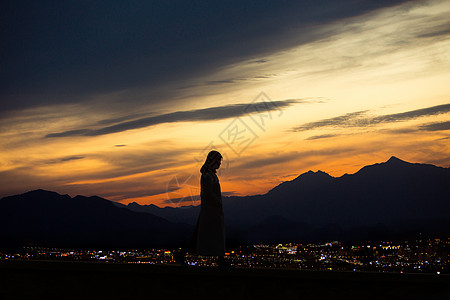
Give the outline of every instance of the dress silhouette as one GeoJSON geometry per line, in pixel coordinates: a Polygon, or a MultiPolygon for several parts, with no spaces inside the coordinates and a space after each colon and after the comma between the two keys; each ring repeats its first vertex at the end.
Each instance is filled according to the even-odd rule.
{"type": "Polygon", "coordinates": [[[224,217],[220,185],[216,170],[220,167],[222,156],[218,151],[210,151],[207,156],[206,160],[200,171],[202,173],[200,182],[201,188],[201,208],[194,233],[195,243],[195,253],[199,255],[216,256],[223,257],[225,253],[225,232],[224,217]]]}

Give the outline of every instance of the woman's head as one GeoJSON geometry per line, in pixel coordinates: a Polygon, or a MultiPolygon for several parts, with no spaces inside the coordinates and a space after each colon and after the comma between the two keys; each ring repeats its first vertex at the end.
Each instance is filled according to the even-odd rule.
{"type": "Polygon", "coordinates": [[[204,164],[203,165],[200,171],[202,173],[204,173],[210,171],[214,171],[220,167],[222,159],[222,155],[217,151],[213,150],[208,153],[208,154],[204,164]]]}

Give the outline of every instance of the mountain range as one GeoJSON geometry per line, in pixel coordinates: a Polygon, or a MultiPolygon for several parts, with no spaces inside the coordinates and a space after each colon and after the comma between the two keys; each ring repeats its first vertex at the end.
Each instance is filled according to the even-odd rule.
{"type": "Polygon", "coordinates": [[[95,196],[90,197],[80,196],[72,197],[45,190],[36,190],[19,195],[2,198],[0,202],[0,248],[15,248],[30,244],[65,247],[133,248],[158,247],[176,246],[183,244],[192,232],[194,226],[187,224],[179,224],[147,213],[135,212],[125,208],[118,207],[108,200],[95,196]]]}
{"type": "MultiPolygon", "coordinates": [[[[388,161],[364,167],[354,174],[333,177],[322,171],[304,173],[292,180],[283,182],[263,195],[223,197],[223,201],[228,245],[264,242],[300,242],[336,239],[341,241],[370,240],[386,238],[409,238],[420,233],[432,235],[450,235],[450,229],[450,183],[450,169],[427,164],[409,163],[392,156],[388,161]]],[[[0,199],[0,225],[2,229],[0,236],[1,246],[16,245],[33,242],[37,243],[80,246],[137,247],[172,246],[184,245],[190,238],[200,209],[199,205],[175,208],[169,207],[161,208],[154,205],[140,205],[136,203],[125,205],[94,196],[90,197],[61,195],[51,191],[37,190],[0,199]]]]}
{"type": "MultiPolygon", "coordinates": [[[[335,239],[345,240],[405,237],[420,233],[437,234],[450,234],[450,168],[443,168],[428,164],[409,163],[393,156],[385,162],[364,167],[354,174],[346,174],[340,177],[333,177],[322,171],[304,173],[290,181],[282,182],[264,195],[223,197],[224,212],[229,240],[237,243],[265,241],[269,242],[299,240],[312,240],[335,239]]],[[[147,212],[174,221],[195,224],[199,211],[199,206],[172,208],[160,208],[154,205],[140,205],[136,203],[129,203],[126,207],[134,211],[147,212]]]]}

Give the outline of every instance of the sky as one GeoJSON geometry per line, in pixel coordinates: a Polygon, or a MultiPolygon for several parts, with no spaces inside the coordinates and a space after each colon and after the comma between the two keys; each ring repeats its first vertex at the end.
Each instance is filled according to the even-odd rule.
{"type": "Polygon", "coordinates": [[[71,195],[96,195],[126,204],[132,202],[174,207],[199,204],[199,170],[210,150],[219,150],[223,156],[223,163],[218,171],[223,195],[245,196],[265,193],[283,181],[290,180],[309,170],[321,170],[335,176],[354,173],[365,165],[383,162],[394,156],[406,161],[450,167],[450,2],[441,0],[419,1],[324,0],[320,1],[111,1],[2,1],[0,29],[2,39],[0,69],[0,197],[21,193],[40,188],[71,195]]]}

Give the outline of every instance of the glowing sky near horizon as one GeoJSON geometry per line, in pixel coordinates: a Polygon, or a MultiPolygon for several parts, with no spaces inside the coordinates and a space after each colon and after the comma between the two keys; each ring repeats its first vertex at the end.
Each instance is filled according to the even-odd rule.
{"type": "MultiPolygon", "coordinates": [[[[450,1],[407,1],[396,6],[382,7],[353,16],[325,22],[313,22],[305,27],[290,26],[277,33],[277,42],[287,38],[290,42],[279,48],[273,46],[263,53],[227,60],[219,67],[204,67],[201,71],[151,85],[127,86],[86,92],[80,96],[84,101],[65,101],[68,92],[52,95],[56,100],[49,103],[42,101],[37,105],[19,105],[2,114],[0,121],[0,197],[40,188],[73,195],[98,195],[117,202],[164,205],[190,205],[199,193],[199,170],[208,150],[215,148],[223,154],[224,160],[219,174],[224,195],[248,195],[264,193],[282,181],[290,180],[309,170],[321,170],[335,177],[354,172],[365,165],[386,161],[392,155],[407,161],[450,167],[450,1]],[[233,129],[245,130],[241,140],[233,140],[233,129]],[[263,107],[269,107],[272,111],[257,113],[263,107]]],[[[24,103],[21,93],[12,91],[2,96],[2,101],[24,103]]],[[[31,98],[50,97],[42,91],[32,94],[31,98]]]]}

